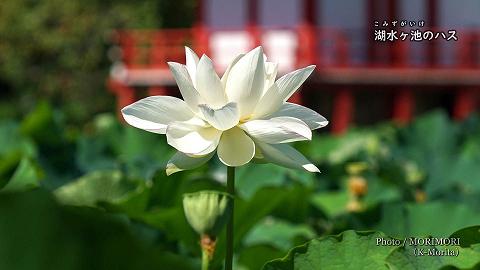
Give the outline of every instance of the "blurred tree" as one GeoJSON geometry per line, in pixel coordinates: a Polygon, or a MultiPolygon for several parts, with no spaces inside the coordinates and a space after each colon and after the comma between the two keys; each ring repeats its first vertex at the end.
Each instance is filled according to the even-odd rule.
{"type": "Polygon", "coordinates": [[[112,0],[75,0],[71,1],[55,0],[38,1],[32,0],[5,0],[0,7],[0,87],[0,116],[20,116],[34,106],[39,98],[50,100],[56,106],[61,106],[69,119],[77,122],[88,119],[92,114],[109,109],[113,109],[113,96],[108,94],[105,84],[110,65],[107,55],[112,30],[120,28],[157,28],[163,25],[187,26],[191,21],[192,0],[175,1],[175,5],[169,4],[167,0],[116,1],[112,0]],[[165,14],[174,19],[171,23],[163,20],[165,14]],[[179,21],[178,18],[186,18],[179,21]]]}
{"type": "Polygon", "coordinates": [[[198,1],[194,0],[179,0],[175,1],[160,1],[160,10],[161,18],[163,18],[162,27],[169,28],[183,28],[190,27],[194,22],[194,12],[196,5],[198,1]]]}

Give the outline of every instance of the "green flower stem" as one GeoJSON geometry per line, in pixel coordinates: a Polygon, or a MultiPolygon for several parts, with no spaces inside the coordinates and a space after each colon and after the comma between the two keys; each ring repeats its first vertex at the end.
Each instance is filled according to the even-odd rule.
{"type": "Polygon", "coordinates": [[[209,264],[210,260],[209,255],[207,250],[203,249],[202,250],[202,261],[201,270],[209,270],[209,264]]]}
{"type": "Polygon", "coordinates": [[[227,167],[227,193],[231,195],[232,199],[230,200],[231,206],[229,215],[229,219],[227,224],[226,237],[226,253],[225,266],[225,270],[232,270],[233,258],[233,250],[234,228],[234,209],[235,177],[235,167],[227,167]]]}

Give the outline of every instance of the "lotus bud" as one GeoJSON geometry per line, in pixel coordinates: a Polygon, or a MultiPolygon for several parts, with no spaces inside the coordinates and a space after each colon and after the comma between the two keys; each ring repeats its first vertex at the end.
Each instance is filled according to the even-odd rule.
{"type": "Polygon", "coordinates": [[[230,194],[216,191],[201,191],[193,193],[184,194],[183,201],[183,205],[186,218],[191,227],[199,234],[202,236],[207,235],[214,239],[219,234],[229,217],[229,213],[228,209],[232,206],[229,202],[232,198],[230,194]]]}
{"type": "Polygon", "coordinates": [[[350,176],[348,180],[348,187],[350,195],[350,200],[348,204],[347,205],[347,210],[351,212],[360,212],[364,210],[363,198],[366,193],[368,192],[368,188],[367,181],[361,176],[350,176]]]}

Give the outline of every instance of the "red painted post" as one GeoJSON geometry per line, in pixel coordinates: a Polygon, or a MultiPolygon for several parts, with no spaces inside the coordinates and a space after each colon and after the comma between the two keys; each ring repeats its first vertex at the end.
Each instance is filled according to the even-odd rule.
{"type": "Polygon", "coordinates": [[[316,51],[316,41],[315,28],[311,25],[304,23],[300,23],[297,28],[297,35],[298,45],[296,55],[296,67],[302,67],[306,65],[314,64],[314,63],[318,64],[318,60],[316,51]]]}
{"type": "MultiPolygon", "coordinates": [[[[313,55],[312,40],[312,26],[307,24],[303,22],[297,27],[297,31],[298,45],[296,55],[296,66],[297,68],[306,66],[314,63],[315,60],[313,55]]],[[[302,99],[303,94],[301,93],[302,87],[290,97],[288,101],[294,103],[299,104],[303,104],[303,97],[302,99]]]]}
{"type": "Polygon", "coordinates": [[[168,89],[164,86],[153,86],[148,89],[148,94],[149,96],[164,95],[168,95],[168,89]]]}
{"type": "Polygon", "coordinates": [[[459,90],[458,90],[456,94],[454,107],[453,112],[453,116],[455,120],[463,120],[469,116],[475,109],[476,105],[476,99],[475,90],[477,89],[471,88],[463,88],[459,90]]]}
{"type": "MultiPolygon", "coordinates": [[[[437,0],[427,0],[425,2],[427,6],[426,8],[427,12],[427,24],[430,28],[430,29],[434,28],[438,26],[438,5],[437,0]]],[[[428,63],[431,67],[434,67],[437,63],[438,47],[435,41],[433,41],[428,43],[427,59],[428,63]]]]}
{"type": "Polygon", "coordinates": [[[392,46],[391,55],[392,53],[391,60],[391,66],[395,68],[404,68],[408,67],[409,63],[408,59],[409,55],[409,42],[403,42],[399,41],[397,42],[393,42],[392,46]]]}
{"type": "Polygon", "coordinates": [[[135,93],[134,89],[127,86],[124,86],[120,88],[118,94],[118,102],[119,110],[124,107],[134,102],[135,102],[135,93]]]}
{"type": "MultiPolygon", "coordinates": [[[[308,65],[314,64],[318,64],[317,54],[316,53],[317,49],[316,28],[316,4],[316,0],[303,0],[303,17],[301,22],[297,27],[297,36],[298,44],[296,56],[296,64],[297,68],[304,67],[308,65]]],[[[300,90],[296,91],[288,101],[299,104],[303,104],[303,94],[300,90]]],[[[321,67],[317,65],[317,69],[321,67]]]]}
{"type": "Polygon", "coordinates": [[[128,32],[121,32],[120,35],[120,44],[122,49],[123,55],[123,61],[127,67],[131,67],[135,65],[135,61],[136,47],[135,40],[132,33],[128,32]]]}
{"type": "Polygon", "coordinates": [[[472,33],[469,33],[465,32],[462,36],[461,40],[460,40],[456,42],[457,48],[457,52],[456,50],[458,60],[457,64],[459,68],[472,68],[474,65],[473,61],[471,61],[475,59],[475,51],[476,51],[472,46],[474,43],[474,37],[472,33]]]}
{"type": "Polygon", "coordinates": [[[368,63],[371,63],[376,61],[376,43],[374,40],[374,22],[375,20],[379,20],[376,16],[377,14],[376,9],[376,5],[375,0],[367,0],[367,9],[365,21],[366,21],[366,28],[367,32],[365,36],[367,40],[368,48],[367,46],[368,63]]]}
{"type": "Polygon", "coordinates": [[[348,128],[349,124],[350,124],[354,108],[354,102],[353,95],[350,89],[345,87],[338,90],[335,97],[333,107],[332,122],[331,120],[332,126],[332,134],[341,134],[345,132],[348,128]]]}
{"type": "Polygon", "coordinates": [[[252,47],[256,47],[261,45],[261,33],[260,28],[258,24],[258,1],[256,0],[248,0],[247,3],[247,8],[246,29],[252,39],[253,42],[252,47]]]}
{"type": "MultiPolygon", "coordinates": [[[[352,119],[352,115],[354,108],[354,100],[352,90],[346,86],[342,86],[336,94],[334,98],[332,121],[332,132],[335,134],[340,134],[346,131],[352,119]]],[[[336,40],[336,51],[335,55],[336,65],[340,67],[347,67],[349,63],[348,44],[347,40],[342,34],[338,33],[336,40]]]]}
{"type": "Polygon", "coordinates": [[[123,119],[121,115],[121,109],[126,106],[136,101],[135,94],[135,89],[131,88],[125,84],[117,81],[111,80],[110,79],[107,83],[110,90],[112,92],[117,96],[117,115],[119,119],[123,119]]]}
{"type": "Polygon", "coordinates": [[[318,18],[316,18],[316,0],[303,0],[303,16],[302,20],[297,28],[297,36],[298,42],[297,57],[296,61],[297,67],[301,67],[315,63],[319,64],[318,63],[317,54],[317,37],[316,33],[317,29],[317,22],[318,18]]]}
{"type": "MultiPolygon", "coordinates": [[[[458,89],[456,93],[455,98],[453,110],[453,116],[455,120],[462,120],[469,116],[475,109],[476,105],[476,91],[475,87],[463,87],[465,88],[458,89]]],[[[476,51],[473,33],[468,33],[462,38],[461,43],[458,43],[459,66],[457,67],[464,69],[470,69],[475,68],[475,51],[476,51]]]]}
{"type": "MultiPolygon", "coordinates": [[[[396,20],[398,20],[397,15],[397,1],[395,0],[388,0],[387,3],[387,18],[389,22],[396,20]]],[[[396,59],[395,58],[395,43],[402,43],[397,41],[398,42],[394,42],[393,46],[391,46],[389,47],[390,65],[394,64],[396,59]]]]}
{"type": "Polygon", "coordinates": [[[251,47],[254,48],[261,45],[261,31],[258,26],[249,24],[246,28],[247,28],[247,32],[248,32],[251,38],[252,42],[251,47]]]}
{"type": "Polygon", "coordinates": [[[317,15],[316,0],[303,0],[303,19],[298,27],[298,39],[297,62],[297,66],[300,67],[313,64],[318,62],[317,56],[317,28],[318,20],[317,15]]]}
{"type": "Polygon", "coordinates": [[[165,37],[161,31],[159,31],[155,32],[149,33],[150,51],[150,57],[149,62],[148,64],[153,68],[165,67],[166,61],[167,63],[166,54],[166,50],[169,50],[166,46],[165,37]]]}
{"type": "Polygon", "coordinates": [[[204,25],[198,25],[193,27],[193,38],[194,42],[193,46],[196,53],[199,55],[205,54],[210,55],[209,40],[209,32],[206,26],[204,25]]]}
{"type": "Polygon", "coordinates": [[[198,55],[202,55],[200,54],[205,54],[209,55],[210,52],[209,47],[209,32],[205,22],[205,16],[207,4],[208,4],[206,0],[197,0],[196,15],[196,21],[192,29],[193,42],[192,46],[198,55]]]}
{"type": "Polygon", "coordinates": [[[393,116],[393,120],[398,124],[402,125],[406,124],[410,122],[412,118],[414,109],[414,97],[413,93],[411,89],[407,87],[403,87],[396,90],[397,92],[394,97],[393,116]]]}
{"type": "Polygon", "coordinates": [[[197,4],[195,8],[195,25],[197,25],[201,24],[201,25],[205,24],[205,14],[206,10],[205,6],[206,4],[206,0],[197,0],[196,2],[197,4]]]}
{"type": "Polygon", "coordinates": [[[473,39],[472,44],[473,56],[472,54],[473,63],[473,67],[478,69],[479,67],[480,69],[480,34],[479,32],[476,32],[472,33],[472,39],[473,39]]]}
{"type": "MultiPolygon", "coordinates": [[[[392,115],[393,121],[400,125],[404,125],[408,123],[412,120],[414,112],[415,102],[414,96],[413,92],[411,88],[406,86],[402,86],[397,88],[394,95],[393,106],[393,110],[392,115]]],[[[397,68],[402,69],[408,67],[407,54],[408,42],[395,42],[392,47],[390,52],[391,56],[390,59],[392,68],[397,68]]],[[[394,18],[396,15],[396,10],[391,6],[390,16],[394,18]]],[[[389,4],[396,6],[396,1],[393,1],[389,4]]]]}
{"type": "Polygon", "coordinates": [[[340,67],[348,67],[349,63],[349,59],[350,55],[349,54],[349,44],[347,39],[345,35],[341,32],[335,34],[338,36],[336,38],[336,51],[335,58],[336,62],[335,64],[340,67]]]}

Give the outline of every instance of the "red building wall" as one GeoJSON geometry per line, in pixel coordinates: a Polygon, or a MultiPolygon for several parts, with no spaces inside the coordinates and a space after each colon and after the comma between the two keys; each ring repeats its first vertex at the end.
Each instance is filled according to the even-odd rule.
{"type": "MultiPolygon", "coordinates": [[[[267,52],[276,61],[274,52],[281,44],[268,45],[267,38],[270,33],[286,36],[282,42],[293,41],[288,49],[294,58],[293,65],[286,65],[283,71],[310,64],[317,64],[317,72],[300,94],[292,97],[296,102],[320,103],[320,99],[332,100],[322,109],[318,104],[307,104],[330,117],[332,132],[341,133],[353,122],[367,122],[371,119],[381,120],[380,116],[391,117],[399,123],[406,123],[418,112],[423,99],[444,96],[452,100],[446,104],[443,97],[437,106],[447,106],[455,118],[462,119],[475,109],[480,79],[479,73],[480,27],[480,2],[473,0],[463,0],[458,4],[443,0],[367,0],[347,1],[305,0],[301,1],[274,0],[204,0],[198,2],[197,23],[190,29],[139,31],[120,31],[117,40],[125,56],[115,64],[110,81],[111,88],[119,97],[119,106],[124,106],[138,98],[135,89],[140,86],[149,88],[150,94],[167,94],[174,89],[174,83],[166,67],[166,61],[183,62],[183,45],[188,44],[198,52],[217,57],[217,64],[228,58],[221,54],[231,46],[227,43],[239,44],[235,39],[246,37],[245,50],[263,44],[267,52]],[[453,29],[458,31],[459,41],[447,42],[443,40],[418,42],[409,41],[379,42],[374,40],[375,21],[390,23],[395,20],[426,21],[421,30],[442,31],[453,29]],[[218,41],[223,33],[228,46],[223,50],[218,41]]],[[[409,32],[418,26],[401,28],[397,26],[395,30],[409,32]]]]}

